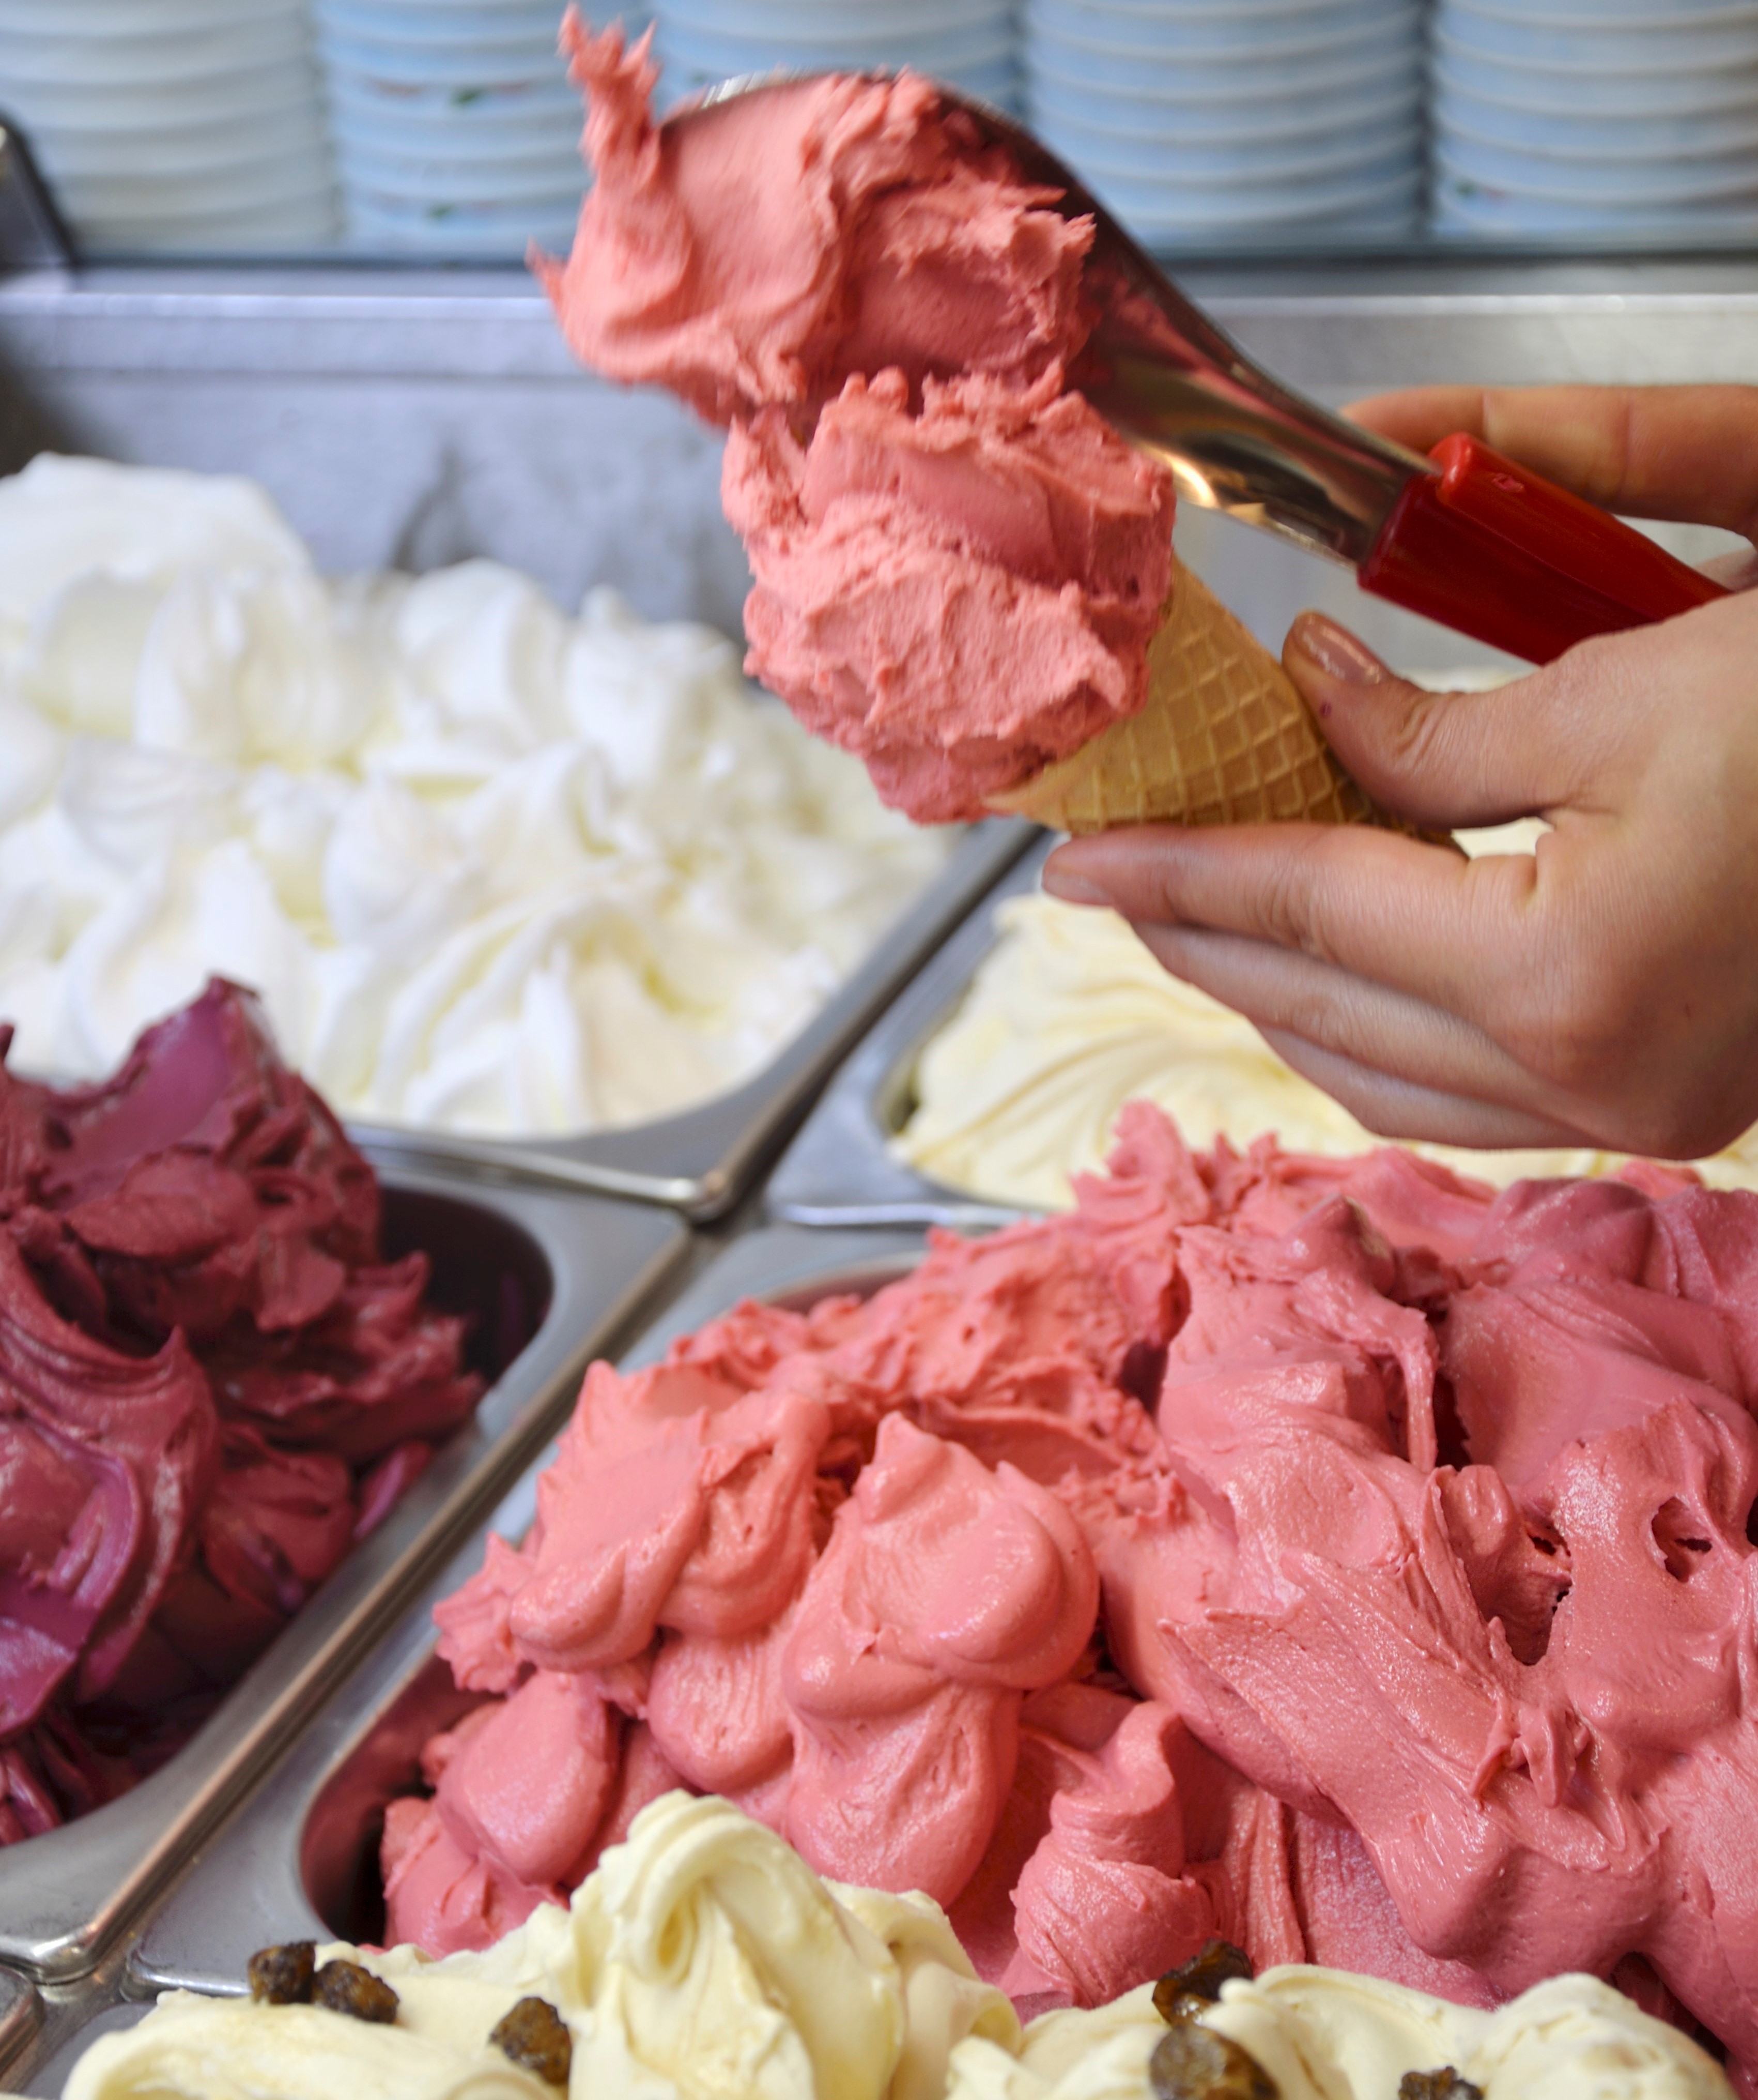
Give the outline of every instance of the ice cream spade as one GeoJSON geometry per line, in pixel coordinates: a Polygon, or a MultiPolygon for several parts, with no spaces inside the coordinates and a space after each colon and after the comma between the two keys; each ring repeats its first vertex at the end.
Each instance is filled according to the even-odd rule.
{"type": "MultiPolygon", "coordinates": [[[[1064,214],[1092,216],[1096,230],[1085,278],[1100,316],[1073,378],[1096,408],[1134,443],[1169,463],[1182,500],[1225,513],[1354,567],[1362,588],[1531,662],[1549,662],[1583,638],[1660,620],[1724,596],[1723,589],[1613,516],[1461,432],[1443,439],[1426,458],[1350,423],[1284,386],[1253,361],[1171,280],[1063,163],[1024,127],[991,107],[941,86],[945,103],[964,112],[986,141],[1005,148],[1027,180],[1060,192],[1064,214]]],[[[725,81],[664,121],[687,125],[694,112],[731,99],[764,94],[810,76],[772,74],[725,81]]]]}

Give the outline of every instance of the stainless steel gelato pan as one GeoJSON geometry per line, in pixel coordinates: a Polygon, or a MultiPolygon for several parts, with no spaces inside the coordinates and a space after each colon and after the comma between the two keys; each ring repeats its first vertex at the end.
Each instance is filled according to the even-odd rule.
{"type": "Polygon", "coordinates": [[[425,1250],[432,1262],[431,1299],[443,1309],[472,1316],[469,1359],[491,1383],[471,1423],[447,1442],[390,1514],[347,1557],[175,1755],[131,1792],[73,1823],[0,1851],[0,1959],[51,1983],[88,1973],[441,1562],[474,1532],[565,1417],[585,1365],[686,1255],[688,1230],[665,1211],[523,1189],[499,1189],[397,1167],[383,1176],[386,1251],[425,1250]]]}

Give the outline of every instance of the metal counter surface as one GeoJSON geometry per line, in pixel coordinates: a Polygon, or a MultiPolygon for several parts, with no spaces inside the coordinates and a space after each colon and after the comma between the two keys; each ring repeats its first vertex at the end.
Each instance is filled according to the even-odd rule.
{"type": "MultiPolygon", "coordinates": [[[[616,388],[575,366],[538,287],[522,270],[108,267],[66,276],[45,272],[0,283],[1,470],[46,445],[261,479],[328,570],[432,567],[478,554],[513,562],[571,604],[589,581],[616,585],[647,617],[702,617],[736,633],[749,571],[717,501],[720,435],[654,390],[616,388]]],[[[1758,373],[1758,262],[1742,258],[1463,254],[1441,258],[1179,264],[1180,280],[1250,352],[1288,382],[1332,403],[1391,386],[1447,380],[1479,384],[1744,380],[1758,373]]],[[[1307,602],[1357,622],[1368,639],[1413,666],[1493,660],[1484,651],[1465,655],[1431,624],[1359,594],[1348,573],[1201,513],[1183,514],[1180,552],[1262,637],[1277,643],[1293,610],[1307,602]]]]}

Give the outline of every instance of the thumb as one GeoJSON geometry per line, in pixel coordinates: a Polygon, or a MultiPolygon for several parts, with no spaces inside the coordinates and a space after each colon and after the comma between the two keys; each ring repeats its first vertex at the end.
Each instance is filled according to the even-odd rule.
{"type": "Polygon", "coordinates": [[[1343,766],[1380,805],[1428,828],[1490,826],[1531,814],[1556,801],[1560,786],[1548,718],[1548,678],[1542,670],[1489,692],[1434,694],[1399,677],[1351,633],[1318,613],[1298,615],[1284,642],[1283,663],[1343,766]]]}

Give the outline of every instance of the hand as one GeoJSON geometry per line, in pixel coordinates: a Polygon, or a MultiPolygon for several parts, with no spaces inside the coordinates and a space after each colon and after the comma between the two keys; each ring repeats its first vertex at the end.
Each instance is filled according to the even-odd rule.
{"type": "MultiPolygon", "coordinates": [[[[1284,660],[1344,765],[1380,802],[1428,827],[1451,831],[1541,814],[1553,826],[1535,854],[1477,858],[1368,827],[1287,824],[1193,830],[1149,826],[1071,841],[1049,861],[1044,886],[1069,902],[1113,905],[1168,969],[1246,1015],[1280,1054],[1378,1133],[1483,1147],[1587,1144],[1678,1158],[1717,1150],[1758,1118],[1758,591],[1650,627],[1582,643],[1554,664],[1488,694],[1431,695],[1398,678],[1344,629],[1307,613],[1290,630],[1284,660]]],[[[1758,388],[1491,391],[1431,388],[1357,405],[1359,419],[1420,449],[1461,428],[1612,509],[1758,531],[1758,388]]]]}

